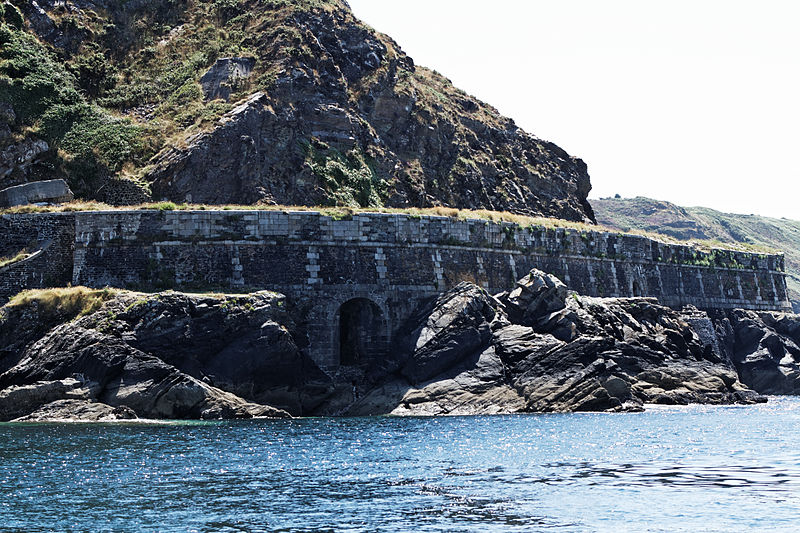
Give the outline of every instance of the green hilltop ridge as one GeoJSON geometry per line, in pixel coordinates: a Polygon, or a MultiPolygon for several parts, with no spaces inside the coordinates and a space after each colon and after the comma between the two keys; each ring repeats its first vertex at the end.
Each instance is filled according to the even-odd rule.
{"type": "Polygon", "coordinates": [[[594,219],[586,197],[591,187],[585,164],[553,144],[528,134],[488,105],[457,89],[441,74],[415,65],[393,40],[356,20],[345,0],[38,0],[0,0],[0,189],[36,180],[65,178],[78,199],[125,205],[164,200],[183,203],[346,206],[353,207],[443,207],[492,210],[581,221],[594,219]]]}
{"type": "Polygon", "coordinates": [[[636,230],[661,234],[680,240],[704,240],[737,245],[755,245],[783,251],[785,256],[789,295],[795,312],[800,312],[800,221],[739,214],[726,213],[703,207],[681,207],[668,202],[641,197],[631,198],[607,198],[591,200],[597,219],[598,224],[624,231],[636,230]]]}

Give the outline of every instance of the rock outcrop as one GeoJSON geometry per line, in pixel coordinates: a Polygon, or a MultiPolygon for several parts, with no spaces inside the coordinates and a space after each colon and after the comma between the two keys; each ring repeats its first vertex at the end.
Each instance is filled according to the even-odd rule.
{"type": "Polygon", "coordinates": [[[58,179],[54,180],[39,181],[16,186],[0,190],[0,207],[10,207],[38,203],[59,203],[68,202],[74,199],[73,194],[64,180],[58,179]]]}
{"type": "MultiPolygon", "coordinates": [[[[197,296],[174,293],[151,295],[122,292],[110,299],[98,310],[70,321],[70,316],[51,312],[46,299],[5,306],[0,324],[0,390],[7,394],[26,394],[31,399],[24,410],[32,411],[57,400],[90,400],[116,408],[127,408],[142,418],[237,418],[289,416],[285,408],[297,414],[309,411],[329,393],[330,379],[299,351],[285,325],[290,323],[282,297],[271,293],[256,293],[245,297],[197,296]],[[90,387],[65,389],[64,381],[76,376],[90,387]]],[[[12,412],[4,417],[16,418],[30,413],[12,412]]]]}
{"type": "Polygon", "coordinates": [[[742,310],[734,310],[729,312],[718,311],[712,314],[724,352],[734,363],[743,383],[762,394],[793,395],[800,395],[800,315],[771,312],[758,312],[742,310]]]}
{"type": "Polygon", "coordinates": [[[704,343],[678,313],[647,298],[607,299],[567,295],[561,282],[544,273],[533,271],[512,291],[494,298],[472,284],[464,283],[447,292],[412,319],[407,336],[410,343],[392,362],[370,372],[375,385],[365,387],[364,394],[346,410],[353,414],[375,414],[385,412],[406,415],[471,414],[599,410],[640,410],[647,403],[681,404],[696,403],[750,403],[762,400],[739,381],[733,363],[718,356],[712,347],[704,343]]]}
{"type": "Polygon", "coordinates": [[[216,62],[199,80],[202,87],[206,99],[211,100],[219,98],[228,101],[236,83],[241,80],[248,78],[252,73],[255,61],[253,58],[237,57],[231,58],[220,58],[216,62]]]}
{"type": "Polygon", "coordinates": [[[450,415],[582,411],[641,411],[647,404],[746,403],[765,401],[759,394],[800,394],[800,316],[742,311],[705,313],[689,307],[680,312],[662,306],[652,298],[591,298],[567,292],[559,280],[534,269],[510,291],[494,296],[467,281],[421,306],[396,335],[391,353],[327,375],[302,353],[303,336],[283,295],[265,292],[242,295],[147,294],[74,288],[51,294],[44,291],[17,298],[0,310],[0,420],[108,420],[132,418],[240,418],[300,415],[450,415]]]}

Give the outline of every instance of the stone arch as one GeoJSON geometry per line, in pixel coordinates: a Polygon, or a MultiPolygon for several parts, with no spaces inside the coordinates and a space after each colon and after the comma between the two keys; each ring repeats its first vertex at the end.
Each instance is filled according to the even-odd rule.
{"type": "Polygon", "coordinates": [[[379,305],[367,298],[357,297],[345,301],[339,308],[337,314],[337,343],[340,366],[356,366],[375,359],[384,355],[388,342],[386,315],[379,305]]]}

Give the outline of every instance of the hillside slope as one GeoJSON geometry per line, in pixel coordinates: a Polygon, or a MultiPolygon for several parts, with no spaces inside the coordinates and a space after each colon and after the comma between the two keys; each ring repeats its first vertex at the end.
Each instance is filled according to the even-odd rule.
{"type": "Polygon", "coordinates": [[[681,207],[667,202],[641,197],[631,198],[608,198],[591,200],[599,224],[624,231],[639,230],[667,235],[682,240],[700,239],[721,241],[727,243],[740,243],[760,245],[784,252],[786,261],[787,282],[794,311],[800,313],[800,221],[726,213],[703,207],[681,207]]]}
{"type": "Polygon", "coordinates": [[[36,0],[5,0],[0,31],[0,147],[11,163],[0,162],[0,187],[44,177],[65,176],[78,196],[120,204],[161,198],[181,202],[269,204],[480,208],[577,220],[594,218],[586,198],[591,187],[585,164],[554,145],[526,133],[494,109],[459,90],[438,73],[416,66],[394,41],[357,21],[344,0],[36,0]]]}

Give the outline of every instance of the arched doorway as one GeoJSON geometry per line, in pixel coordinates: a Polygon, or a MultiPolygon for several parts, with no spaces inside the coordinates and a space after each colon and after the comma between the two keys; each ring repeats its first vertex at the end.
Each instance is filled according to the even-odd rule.
{"type": "Polygon", "coordinates": [[[641,287],[638,281],[633,281],[633,287],[632,285],[633,292],[633,296],[636,297],[642,297],[643,295],[643,291],[642,293],[641,287]]]}
{"type": "Polygon", "coordinates": [[[354,298],[342,304],[339,310],[339,361],[341,366],[356,366],[383,354],[386,345],[385,319],[379,306],[367,298],[354,298]]]}

